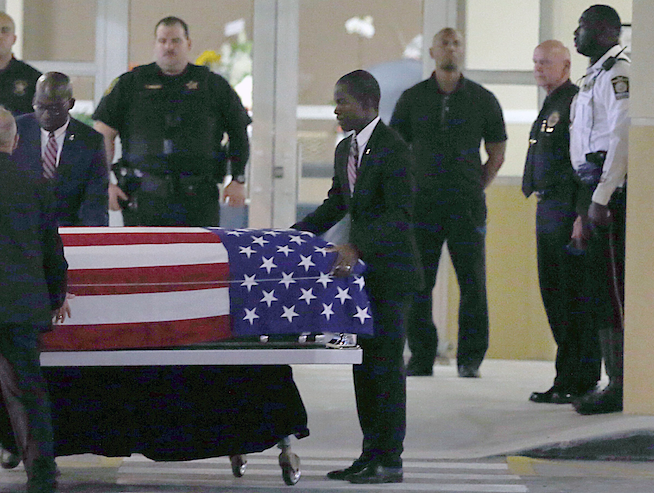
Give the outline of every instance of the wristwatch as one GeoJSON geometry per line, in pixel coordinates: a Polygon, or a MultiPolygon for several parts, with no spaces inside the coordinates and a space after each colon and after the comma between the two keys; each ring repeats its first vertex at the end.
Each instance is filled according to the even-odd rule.
{"type": "Polygon", "coordinates": [[[232,180],[240,184],[244,184],[246,180],[246,178],[244,174],[239,174],[241,175],[237,175],[233,176],[232,180]]]}

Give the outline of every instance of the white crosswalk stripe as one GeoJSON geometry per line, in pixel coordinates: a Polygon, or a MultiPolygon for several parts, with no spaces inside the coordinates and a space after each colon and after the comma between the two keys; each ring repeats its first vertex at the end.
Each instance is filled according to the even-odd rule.
{"type": "MultiPolygon", "coordinates": [[[[333,459],[302,458],[302,476],[295,489],[305,491],[377,491],[382,488],[396,492],[422,492],[426,491],[460,493],[528,493],[527,487],[521,483],[521,478],[511,473],[507,464],[503,462],[461,462],[418,460],[405,460],[403,465],[404,473],[404,483],[388,485],[356,485],[343,481],[326,480],[325,475],[330,470],[349,466],[349,462],[333,459]]],[[[228,458],[213,458],[183,463],[155,463],[141,456],[126,457],[118,471],[118,484],[129,485],[165,484],[170,485],[208,486],[260,492],[289,488],[283,484],[276,456],[254,454],[249,456],[247,470],[243,478],[233,478],[228,458]]]]}
{"type": "MultiPolygon", "coordinates": [[[[241,493],[271,493],[290,488],[283,483],[276,450],[272,456],[269,452],[249,455],[246,473],[242,478],[233,477],[228,457],[223,457],[184,462],[154,462],[140,455],[123,458],[105,458],[91,455],[58,458],[58,463],[62,473],[59,484],[80,493],[100,491],[107,493],[155,493],[161,491],[179,491],[180,487],[186,486],[195,493],[222,491],[237,491],[241,493]],[[103,478],[100,483],[88,482],[89,477],[103,478]],[[94,488],[99,484],[103,484],[101,491],[94,488]]],[[[309,492],[334,492],[339,491],[373,492],[383,491],[404,492],[485,493],[530,493],[519,475],[512,474],[507,463],[500,459],[483,461],[413,460],[404,460],[404,483],[388,485],[355,485],[345,481],[326,480],[326,473],[331,470],[346,467],[351,463],[341,459],[307,457],[301,459],[302,478],[293,489],[294,493],[309,492]]],[[[21,488],[26,479],[22,463],[17,469],[0,472],[0,492],[8,487],[21,488]]]]}

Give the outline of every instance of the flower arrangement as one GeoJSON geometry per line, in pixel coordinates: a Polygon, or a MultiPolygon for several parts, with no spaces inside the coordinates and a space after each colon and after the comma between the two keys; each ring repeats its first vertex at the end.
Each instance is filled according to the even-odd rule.
{"type": "Polygon", "coordinates": [[[363,38],[371,39],[375,33],[375,29],[372,16],[369,15],[362,18],[358,17],[353,17],[349,19],[345,22],[345,29],[348,34],[356,34],[363,38]]]}
{"type": "Polygon", "coordinates": [[[225,24],[225,35],[230,39],[222,44],[219,53],[213,50],[205,50],[194,62],[199,65],[206,65],[213,71],[223,76],[237,92],[246,108],[251,108],[252,94],[252,41],[248,39],[245,29],[245,19],[241,19],[225,24]]]}
{"type": "Polygon", "coordinates": [[[345,29],[348,34],[356,34],[358,38],[357,63],[359,67],[363,67],[363,39],[371,39],[375,33],[375,29],[372,16],[369,15],[364,17],[353,17],[348,19],[345,23],[345,29]]]}

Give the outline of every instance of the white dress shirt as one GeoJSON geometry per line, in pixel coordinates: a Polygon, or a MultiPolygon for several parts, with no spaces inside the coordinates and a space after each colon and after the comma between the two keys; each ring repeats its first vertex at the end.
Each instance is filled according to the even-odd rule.
{"type": "Polygon", "coordinates": [[[360,166],[363,154],[365,152],[367,144],[376,126],[380,120],[379,116],[374,119],[356,135],[357,143],[359,152],[358,161],[358,166],[360,166]]]}
{"type": "Polygon", "coordinates": [[[627,172],[629,117],[629,80],[630,64],[626,55],[618,53],[623,49],[616,44],[594,64],[588,68],[581,84],[580,90],[571,105],[570,148],[572,166],[576,169],[586,161],[586,154],[605,150],[606,156],[600,181],[592,197],[593,202],[603,205],[607,204],[616,188],[624,185],[627,172]],[[619,59],[607,70],[602,66],[608,58],[615,56],[619,59]]]}
{"type": "MultiPolygon", "coordinates": [[[[58,129],[54,131],[54,136],[57,143],[58,148],[56,160],[56,166],[58,167],[63,146],[66,134],[67,128],[70,122],[70,117],[63,126],[58,129]]],[[[41,154],[42,158],[45,151],[46,145],[48,141],[50,132],[45,130],[42,128],[40,129],[41,135],[41,154]]]]}

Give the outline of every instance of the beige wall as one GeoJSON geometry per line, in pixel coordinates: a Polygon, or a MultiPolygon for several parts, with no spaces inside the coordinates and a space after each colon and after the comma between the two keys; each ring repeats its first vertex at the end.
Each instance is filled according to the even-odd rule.
{"type": "Polygon", "coordinates": [[[85,0],[24,0],[24,11],[23,58],[33,60],[87,61],[92,62],[95,56],[95,28],[96,2],[85,0]]]}
{"type": "MultiPolygon", "coordinates": [[[[527,359],[552,360],[556,349],[541,301],[535,255],[535,218],[536,202],[533,197],[528,200],[522,195],[520,180],[499,177],[487,191],[488,220],[487,235],[487,283],[489,310],[490,344],[487,357],[503,359],[527,359]]],[[[439,332],[445,332],[448,341],[456,347],[457,334],[459,291],[453,269],[450,267],[451,276],[448,288],[448,306],[447,327],[439,332]]]]}
{"type": "MultiPolygon", "coordinates": [[[[95,1],[83,0],[24,0],[22,52],[25,60],[50,60],[93,62],[95,57],[95,28],[96,6],[95,1]]],[[[93,99],[94,87],[93,77],[72,77],[75,98],[80,99],[93,99]]]]}
{"type": "Polygon", "coordinates": [[[505,0],[499,1],[477,0],[468,0],[466,10],[466,27],[467,49],[466,66],[471,69],[498,70],[530,70],[533,47],[538,44],[539,20],[539,0],[505,0]]]}
{"type": "Polygon", "coordinates": [[[654,378],[652,368],[652,349],[654,345],[654,250],[652,246],[654,235],[654,222],[651,215],[654,210],[654,106],[652,100],[652,81],[654,77],[654,56],[651,49],[654,43],[654,33],[651,28],[654,17],[654,6],[650,0],[634,0],[634,29],[633,42],[634,52],[631,76],[632,87],[631,104],[632,125],[630,135],[629,162],[629,181],[627,219],[627,246],[625,295],[625,412],[633,414],[654,414],[654,378]]]}

